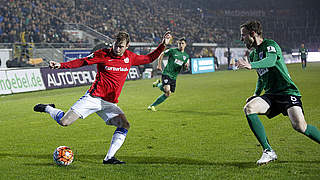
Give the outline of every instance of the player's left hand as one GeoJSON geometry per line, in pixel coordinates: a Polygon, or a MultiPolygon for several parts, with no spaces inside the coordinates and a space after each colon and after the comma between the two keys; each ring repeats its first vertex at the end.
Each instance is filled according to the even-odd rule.
{"type": "Polygon", "coordinates": [[[243,59],[238,59],[237,63],[236,61],[236,66],[241,69],[241,68],[245,68],[251,70],[252,68],[251,69],[251,64],[247,61],[243,59]]]}
{"type": "Polygon", "coordinates": [[[170,44],[173,37],[172,38],[171,31],[167,31],[164,35],[162,41],[163,44],[166,45],[170,44]]]}

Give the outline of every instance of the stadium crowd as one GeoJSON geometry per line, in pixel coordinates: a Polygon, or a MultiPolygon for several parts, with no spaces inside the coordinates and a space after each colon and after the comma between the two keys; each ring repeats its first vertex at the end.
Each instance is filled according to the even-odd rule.
{"type": "MultiPolygon", "coordinates": [[[[278,40],[280,44],[288,45],[292,45],[293,41],[299,46],[302,40],[306,41],[304,34],[309,33],[300,28],[291,33],[284,34],[292,30],[292,26],[297,24],[303,27],[303,21],[292,21],[302,14],[293,15],[292,10],[278,9],[271,5],[257,10],[249,10],[242,7],[235,9],[237,3],[230,4],[229,9],[216,9],[224,3],[220,0],[214,2],[217,4],[207,3],[198,0],[192,1],[183,1],[174,0],[170,1],[160,0],[137,0],[133,1],[127,0],[49,0],[45,1],[37,0],[27,0],[23,1],[11,0],[0,0],[1,5],[0,10],[0,43],[11,43],[21,41],[22,37],[28,42],[40,43],[44,42],[49,43],[69,43],[89,41],[85,39],[71,39],[68,33],[64,29],[65,25],[71,23],[77,23],[86,25],[110,37],[117,31],[121,30],[125,30],[130,33],[132,41],[137,42],[151,42],[158,43],[163,32],[168,29],[174,32],[174,36],[179,37],[185,36],[189,42],[195,42],[216,43],[225,45],[231,42],[238,42],[239,38],[238,25],[249,19],[257,18],[268,26],[265,33],[273,38],[278,40]],[[289,26],[284,31],[277,27],[285,24],[289,26]],[[291,24],[285,23],[289,20],[281,18],[284,16],[290,18],[291,24]],[[294,33],[298,34],[296,38],[294,33]]],[[[319,27],[310,28],[316,33],[319,27]]]]}

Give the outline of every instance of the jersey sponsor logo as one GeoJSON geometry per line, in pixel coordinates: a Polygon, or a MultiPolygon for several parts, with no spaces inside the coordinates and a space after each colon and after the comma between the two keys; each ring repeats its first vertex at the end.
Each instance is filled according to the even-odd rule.
{"type": "Polygon", "coordinates": [[[260,76],[261,76],[268,72],[269,70],[266,68],[260,68],[256,70],[259,75],[260,76]]]}
{"type": "Polygon", "coordinates": [[[275,47],[272,46],[268,46],[267,49],[268,52],[276,52],[276,51],[275,47]]]}
{"type": "Polygon", "coordinates": [[[127,56],[124,60],[125,63],[129,63],[129,58],[127,56]]]}
{"type": "Polygon", "coordinates": [[[175,60],[174,62],[176,62],[174,63],[179,65],[182,66],[184,62],[180,60],[176,59],[175,60]]]}
{"type": "Polygon", "coordinates": [[[121,67],[115,67],[105,66],[105,70],[110,71],[123,71],[121,72],[126,71],[128,71],[128,69],[126,66],[125,68],[121,67]]]}

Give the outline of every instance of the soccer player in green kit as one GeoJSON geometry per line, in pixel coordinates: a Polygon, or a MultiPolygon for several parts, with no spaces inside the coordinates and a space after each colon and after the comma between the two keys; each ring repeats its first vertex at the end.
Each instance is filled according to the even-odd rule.
{"type": "Polygon", "coordinates": [[[278,159],[275,152],[271,147],[269,143],[263,126],[257,114],[267,115],[268,118],[272,118],[281,113],[289,117],[293,128],[297,131],[305,135],[316,142],[320,144],[320,131],[315,127],[306,123],[302,106],[301,97],[300,93],[297,87],[291,79],[283,58],[281,49],[277,43],[270,39],[264,39],[262,36],[262,27],[260,22],[256,21],[250,21],[240,26],[241,36],[241,41],[243,41],[248,49],[252,49],[248,61],[244,59],[239,59],[236,65],[240,68],[253,69],[257,70],[258,78],[255,92],[253,96],[247,99],[247,102],[244,108],[244,111],[250,127],[256,137],[263,148],[263,153],[261,158],[257,162],[258,166],[278,159]],[[260,95],[263,90],[265,90],[265,94],[260,95]]]}
{"type": "Polygon", "coordinates": [[[306,61],[308,53],[308,49],[305,48],[304,44],[301,44],[301,48],[299,50],[301,61],[303,70],[304,69],[306,68],[307,61],[306,61]]]}
{"type": "Polygon", "coordinates": [[[163,56],[168,56],[168,62],[162,74],[162,81],[158,80],[157,81],[153,83],[153,87],[157,87],[162,91],[165,93],[161,95],[148,107],[148,110],[156,111],[155,107],[163,102],[169,97],[171,93],[175,92],[176,84],[176,80],[179,73],[183,66],[185,70],[189,68],[189,55],[185,52],[186,44],[187,46],[186,40],[185,38],[181,38],[177,41],[178,47],[179,48],[172,48],[168,49],[163,53],[159,57],[157,69],[161,71],[162,71],[162,66],[161,68],[163,56]]]}

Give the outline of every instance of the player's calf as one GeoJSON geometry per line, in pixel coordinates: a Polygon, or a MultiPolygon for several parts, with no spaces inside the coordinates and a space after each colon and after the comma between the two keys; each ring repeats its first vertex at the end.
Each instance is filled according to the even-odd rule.
{"type": "Polygon", "coordinates": [[[75,111],[70,110],[60,118],[59,122],[57,121],[61,126],[68,126],[70,125],[75,121],[80,118],[79,115],[74,112],[75,111]]]}

